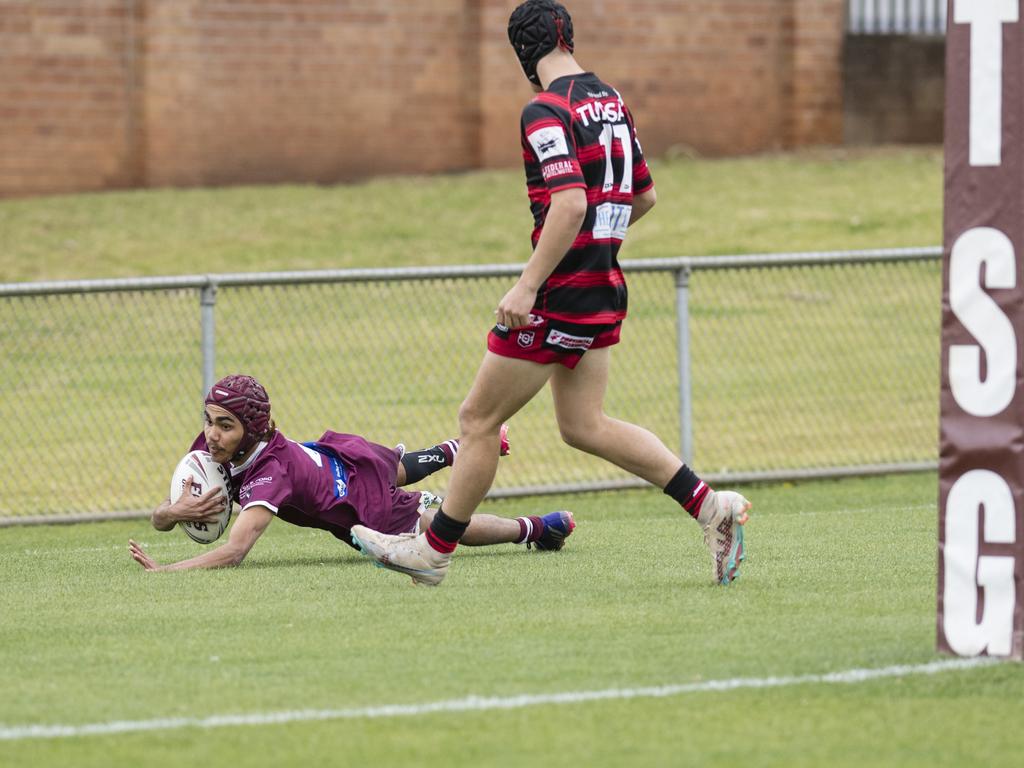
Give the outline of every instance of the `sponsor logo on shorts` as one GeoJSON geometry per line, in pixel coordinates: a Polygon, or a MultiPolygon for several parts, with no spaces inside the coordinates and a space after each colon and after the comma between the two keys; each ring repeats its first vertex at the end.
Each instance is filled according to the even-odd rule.
{"type": "Polygon", "coordinates": [[[569,154],[565,132],[560,126],[547,126],[538,129],[529,134],[527,138],[541,162],[549,158],[569,154]]]}
{"type": "Polygon", "coordinates": [[[342,498],[346,496],[347,492],[347,471],[343,463],[334,456],[328,455],[328,461],[333,475],[335,498],[342,498]]]}
{"type": "Polygon", "coordinates": [[[594,336],[579,336],[568,334],[558,330],[553,329],[547,334],[546,343],[568,349],[588,349],[594,341],[594,336]]]}
{"type": "Polygon", "coordinates": [[[529,316],[529,326],[537,326],[542,325],[545,321],[543,316],[536,315],[531,313],[529,316]]]}
{"type": "Polygon", "coordinates": [[[520,347],[527,348],[534,344],[535,336],[535,332],[531,330],[532,331],[520,331],[517,338],[517,342],[520,347]]]}

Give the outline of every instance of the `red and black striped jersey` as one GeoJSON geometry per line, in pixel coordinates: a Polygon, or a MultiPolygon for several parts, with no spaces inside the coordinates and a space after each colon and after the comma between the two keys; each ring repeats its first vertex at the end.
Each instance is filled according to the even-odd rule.
{"type": "Polygon", "coordinates": [[[535,248],[550,206],[551,194],[568,188],[585,188],[588,202],[586,217],[575,242],[538,292],[533,312],[548,317],[578,323],[613,323],[626,317],[627,291],[617,257],[630,220],[633,196],[649,190],[654,184],[638,143],[633,118],[617,91],[590,72],[557,78],[522,110],[521,135],[528,193],[535,224],[532,241],[535,248]]]}

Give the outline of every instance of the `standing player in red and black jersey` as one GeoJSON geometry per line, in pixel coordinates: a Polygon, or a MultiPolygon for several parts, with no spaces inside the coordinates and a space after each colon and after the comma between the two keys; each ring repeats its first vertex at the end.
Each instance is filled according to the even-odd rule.
{"type": "Polygon", "coordinates": [[[617,344],[627,308],[627,289],[616,257],[629,227],[655,206],[655,188],[639,144],[632,115],[615,88],[579,66],[574,56],[572,21],[565,8],[552,0],[527,0],[512,13],[507,34],[526,75],[538,94],[522,111],[521,133],[528,191],[534,219],[533,252],[521,276],[496,307],[497,324],[488,336],[488,351],[460,411],[461,446],[446,498],[427,531],[415,538],[387,536],[358,525],[352,528],[354,542],[381,565],[411,575],[416,583],[437,585],[445,575],[453,552],[474,511],[491,486],[497,467],[500,426],[550,382],[560,434],[569,445],[603,458],[664,489],[703,527],[717,583],[726,584],[735,579],[744,556],[743,529],[751,504],[737,492],[711,490],[650,431],[605,415],[603,408],[612,345],[617,344]]]}

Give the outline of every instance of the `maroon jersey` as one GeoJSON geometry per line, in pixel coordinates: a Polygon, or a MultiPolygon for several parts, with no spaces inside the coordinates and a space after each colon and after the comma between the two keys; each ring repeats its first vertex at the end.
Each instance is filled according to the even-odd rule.
{"type": "Polygon", "coordinates": [[[617,91],[590,72],[557,78],[522,110],[521,135],[528,192],[535,223],[532,239],[535,248],[550,206],[551,193],[576,187],[586,190],[588,206],[586,217],[575,242],[539,290],[533,313],[574,323],[605,324],[621,321],[627,313],[627,290],[617,257],[631,217],[633,196],[651,189],[653,182],[637,139],[632,117],[617,91]]]}
{"type": "MultiPolygon", "coordinates": [[[[281,519],[296,525],[326,530],[350,544],[349,533],[352,525],[361,524],[385,533],[396,534],[411,531],[419,520],[420,493],[407,492],[395,486],[399,455],[397,450],[369,442],[359,436],[328,431],[315,442],[297,443],[276,431],[269,441],[260,443],[252,455],[240,466],[227,465],[231,474],[232,496],[242,509],[255,505],[265,506],[281,519]]],[[[207,450],[205,436],[200,433],[190,450],[207,450]]]]}

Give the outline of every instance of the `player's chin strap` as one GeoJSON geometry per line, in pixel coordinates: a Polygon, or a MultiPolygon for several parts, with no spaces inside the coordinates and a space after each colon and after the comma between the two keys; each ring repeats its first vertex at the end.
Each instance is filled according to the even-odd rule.
{"type": "Polygon", "coordinates": [[[238,451],[232,458],[233,463],[240,463],[240,460],[247,456],[257,445],[264,441],[268,441],[273,434],[276,428],[273,422],[270,428],[260,436],[253,437],[247,430],[240,443],[238,451]]]}
{"type": "Polygon", "coordinates": [[[247,430],[239,444],[239,448],[232,457],[232,462],[236,463],[240,463],[243,458],[259,443],[259,438],[254,438],[247,430]]]}

